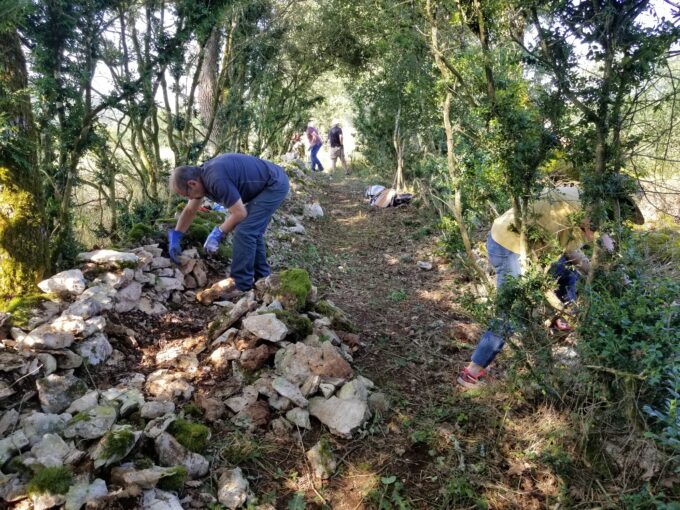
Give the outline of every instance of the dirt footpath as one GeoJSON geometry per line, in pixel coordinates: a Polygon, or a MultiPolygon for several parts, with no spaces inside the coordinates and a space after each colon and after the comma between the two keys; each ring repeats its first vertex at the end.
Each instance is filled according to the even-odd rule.
{"type": "MultiPolygon", "coordinates": [[[[345,310],[359,326],[364,347],[355,353],[355,367],[388,395],[390,406],[384,417],[375,417],[365,434],[348,443],[334,442],[342,461],[338,473],[326,484],[307,493],[307,502],[323,497],[327,508],[343,509],[550,508],[570,497],[561,475],[572,469],[566,449],[576,442],[575,433],[558,411],[528,402],[502,380],[485,392],[463,392],[454,384],[457,371],[467,362],[481,331],[458,303],[466,283],[466,278],[446,261],[436,243],[437,220],[414,205],[394,209],[372,210],[362,198],[366,183],[356,179],[330,179],[323,182],[319,199],[326,217],[307,225],[315,246],[303,246],[293,263],[307,267],[324,295],[345,310]],[[433,264],[431,271],[418,268],[418,260],[433,264]]],[[[500,372],[506,365],[502,355],[495,369],[500,372]]],[[[577,499],[585,495],[580,487],[577,499]]]]}

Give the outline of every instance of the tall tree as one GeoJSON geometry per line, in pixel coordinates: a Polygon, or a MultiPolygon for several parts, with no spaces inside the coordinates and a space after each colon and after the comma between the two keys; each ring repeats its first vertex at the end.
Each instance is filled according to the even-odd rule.
{"type": "MultiPolygon", "coordinates": [[[[41,191],[41,176],[36,163],[36,133],[27,86],[27,69],[19,37],[12,19],[4,17],[0,24],[0,113],[0,129],[3,133],[0,139],[0,298],[5,298],[32,291],[46,269],[46,240],[41,191]]],[[[16,13],[14,2],[2,1],[0,5],[3,13],[16,13]]]]}
{"type": "MultiPolygon", "coordinates": [[[[592,220],[599,225],[612,213],[616,215],[620,206],[618,199],[631,190],[626,188],[628,180],[618,178],[618,174],[623,170],[640,139],[626,136],[625,128],[640,111],[640,98],[660,66],[665,64],[671,46],[680,36],[680,27],[670,20],[657,16],[649,0],[595,0],[576,4],[558,0],[524,3],[526,18],[531,21],[537,35],[536,40],[526,45],[522,39],[516,38],[538,67],[552,75],[553,84],[575,109],[579,125],[579,136],[574,139],[573,154],[579,165],[586,192],[585,196],[592,220]],[[589,62],[588,69],[583,68],[583,53],[589,62]]],[[[599,248],[596,242],[590,278],[597,266],[599,248]]]]}
{"type": "Polygon", "coordinates": [[[103,0],[48,0],[36,3],[24,33],[32,45],[31,66],[35,74],[34,85],[38,92],[36,103],[36,116],[40,139],[39,162],[44,175],[48,176],[47,206],[50,249],[52,266],[66,265],[75,254],[76,248],[73,229],[73,199],[80,163],[93,141],[93,129],[100,113],[107,107],[107,101],[98,99],[93,83],[107,21],[106,15],[110,2],[103,0]]]}

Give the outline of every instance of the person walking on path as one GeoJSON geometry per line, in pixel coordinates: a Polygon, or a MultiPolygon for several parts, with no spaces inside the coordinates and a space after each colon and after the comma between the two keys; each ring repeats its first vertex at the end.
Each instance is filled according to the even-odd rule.
{"type": "MultiPolygon", "coordinates": [[[[563,254],[551,269],[557,283],[557,297],[566,304],[576,300],[576,285],[580,274],[588,274],[590,267],[590,261],[579,249],[587,242],[592,242],[594,234],[588,217],[577,223],[573,219],[583,215],[579,188],[574,185],[564,185],[548,191],[532,204],[532,211],[529,215],[531,227],[536,227],[545,233],[546,243],[535,242],[531,247],[534,252],[538,252],[554,239],[563,250],[563,254]]],[[[496,272],[496,284],[498,291],[502,288],[508,278],[521,275],[520,260],[520,239],[515,227],[514,209],[510,209],[494,221],[487,238],[487,249],[490,261],[496,272]]],[[[485,384],[486,370],[501,350],[505,342],[504,337],[512,333],[506,319],[499,317],[489,329],[483,334],[471,358],[470,362],[459,374],[456,382],[465,387],[476,387],[485,384]]],[[[613,251],[614,246],[612,239],[606,234],[602,234],[600,238],[603,247],[608,251],[613,251]]],[[[644,220],[634,204],[630,203],[636,211],[634,222],[641,224],[644,220]]],[[[561,321],[561,327],[566,330],[569,326],[561,321]]]]}
{"type": "Polygon", "coordinates": [[[323,171],[323,167],[317,155],[321,147],[323,142],[317,130],[311,122],[307,126],[306,133],[310,148],[311,166],[311,171],[313,172],[317,171],[321,172],[323,171]]]}
{"type": "Polygon", "coordinates": [[[342,129],[340,126],[340,121],[337,119],[333,119],[329,133],[330,151],[330,155],[332,164],[331,171],[335,173],[337,159],[339,158],[342,164],[345,174],[349,176],[349,172],[345,158],[344,149],[344,142],[342,129]]]}
{"type": "Polygon", "coordinates": [[[215,253],[228,232],[234,232],[230,281],[230,285],[241,291],[250,290],[256,280],[268,276],[271,271],[266,258],[264,234],[272,216],[287,196],[289,189],[288,177],[283,169],[273,163],[249,155],[229,153],[217,156],[200,166],[181,166],[174,169],[170,179],[170,189],[189,200],[178,218],[175,228],[168,232],[170,258],[179,265],[181,252],[180,241],[194,219],[205,196],[222,205],[230,212],[224,222],[214,228],[205,241],[204,247],[205,253],[215,253]]]}

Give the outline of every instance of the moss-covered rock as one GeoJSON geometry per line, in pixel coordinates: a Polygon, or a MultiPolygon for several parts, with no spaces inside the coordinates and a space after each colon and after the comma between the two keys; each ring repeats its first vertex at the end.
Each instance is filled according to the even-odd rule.
{"type": "Polygon", "coordinates": [[[200,453],[204,452],[207,447],[211,432],[209,427],[183,419],[177,419],[168,427],[168,432],[183,446],[189,450],[195,452],[200,453]]]}
{"type": "Polygon", "coordinates": [[[0,302],[0,312],[11,313],[11,324],[19,327],[27,325],[29,320],[33,314],[33,311],[43,302],[48,300],[54,296],[42,293],[36,293],[16,297],[6,302],[0,302]]]}
{"type": "Polygon", "coordinates": [[[298,310],[304,309],[307,299],[312,288],[312,284],[308,272],[300,268],[293,268],[280,272],[278,276],[279,282],[278,288],[275,291],[275,297],[279,299],[286,307],[292,307],[298,310]]]}
{"type": "Polygon", "coordinates": [[[342,309],[339,308],[330,301],[325,300],[321,300],[315,304],[314,311],[329,318],[331,321],[331,327],[336,330],[345,331],[355,333],[359,331],[351,320],[347,316],[342,309]]]}
{"type": "Polygon", "coordinates": [[[73,483],[73,475],[70,467],[48,467],[39,469],[28,484],[27,491],[29,495],[52,494],[66,494],[73,483]]]}
{"type": "Polygon", "coordinates": [[[142,433],[140,432],[135,432],[130,425],[123,425],[117,427],[103,436],[92,454],[94,461],[94,467],[97,469],[101,467],[111,465],[125,458],[130,454],[142,433]]]}
{"type": "Polygon", "coordinates": [[[200,221],[202,220],[209,223],[216,225],[223,223],[225,218],[224,214],[217,211],[198,211],[196,218],[200,221]]]}
{"type": "Polygon", "coordinates": [[[183,488],[188,476],[188,472],[186,468],[182,466],[176,466],[169,469],[170,473],[159,480],[158,484],[158,488],[169,491],[178,491],[183,488]]]}
{"type": "Polygon", "coordinates": [[[149,457],[145,456],[134,460],[134,465],[136,469],[140,470],[144,469],[148,469],[154,466],[154,461],[149,457]]]}
{"type": "Polygon", "coordinates": [[[189,241],[194,244],[198,244],[202,245],[207,237],[210,233],[213,227],[211,225],[198,221],[194,221],[187,231],[186,236],[189,241]]]}
{"type": "Polygon", "coordinates": [[[221,243],[218,248],[217,254],[220,259],[226,262],[231,260],[233,252],[232,246],[229,244],[221,243]]]}
{"type": "Polygon", "coordinates": [[[22,456],[18,455],[9,460],[2,470],[8,473],[14,473],[24,475],[30,475],[32,472],[29,466],[25,464],[22,456]]]}
{"type": "Polygon", "coordinates": [[[292,311],[286,310],[274,310],[273,312],[279,320],[283,322],[290,332],[288,340],[296,342],[302,340],[312,333],[313,327],[311,320],[307,317],[292,311]]]}
{"type": "Polygon", "coordinates": [[[201,418],[203,415],[203,411],[200,406],[192,402],[185,404],[182,409],[185,416],[191,416],[197,418],[201,418]]]}
{"type": "Polygon", "coordinates": [[[112,264],[112,267],[116,269],[136,269],[138,265],[138,262],[130,261],[122,260],[124,261],[117,261],[112,264]]]}
{"type": "Polygon", "coordinates": [[[101,452],[103,457],[108,458],[118,457],[123,458],[129,451],[136,441],[135,435],[131,428],[123,425],[120,429],[107,433],[102,440],[102,448],[101,452]]]}
{"type": "Polygon", "coordinates": [[[74,415],[68,422],[68,426],[70,426],[79,423],[79,422],[88,421],[90,420],[90,414],[86,411],[81,411],[74,415]]]}
{"type": "Polygon", "coordinates": [[[69,398],[75,400],[83,396],[88,390],[87,384],[83,381],[79,379],[73,385],[69,386],[66,392],[69,398]]]}

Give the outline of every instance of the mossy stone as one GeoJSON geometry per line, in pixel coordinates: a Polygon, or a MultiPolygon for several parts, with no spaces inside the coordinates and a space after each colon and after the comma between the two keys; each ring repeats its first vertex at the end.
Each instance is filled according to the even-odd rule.
{"type": "Polygon", "coordinates": [[[78,380],[76,383],[69,387],[66,391],[69,397],[74,400],[81,397],[87,393],[88,389],[87,385],[83,380],[78,380]]]}
{"type": "Polygon", "coordinates": [[[11,458],[3,469],[4,470],[9,473],[15,473],[20,474],[27,475],[31,474],[31,469],[23,462],[23,458],[18,455],[11,458]]]}
{"type": "Polygon", "coordinates": [[[86,411],[83,411],[79,412],[75,415],[69,420],[68,425],[69,426],[73,425],[77,423],[90,420],[90,416],[88,412],[86,411]]]}
{"type": "Polygon", "coordinates": [[[321,458],[325,463],[333,459],[333,452],[330,441],[326,436],[322,436],[319,442],[320,447],[319,452],[321,458]]]}
{"type": "Polygon", "coordinates": [[[67,467],[48,467],[39,469],[28,484],[27,491],[29,495],[52,494],[66,494],[73,483],[73,475],[71,469],[67,467]]]}
{"type": "Polygon", "coordinates": [[[15,298],[0,304],[0,312],[11,313],[11,324],[18,327],[27,325],[33,311],[43,302],[49,300],[52,296],[51,294],[37,293],[14,297],[15,298]]]}
{"type": "Polygon", "coordinates": [[[221,243],[218,248],[217,253],[218,257],[225,262],[230,260],[232,258],[233,250],[230,244],[221,243]]]}
{"type": "Polygon", "coordinates": [[[136,469],[140,470],[144,469],[148,469],[154,466],[154,462],[151,458],[147,457],[141,457],[143,458],[135,459],[134,461],[134,465],[136,469]]]}
{"type": "Polygon", "coordinates": [[[102,458],[107,459],[115,458],[122,459],[128,452],[135,442],[135,434],[128,426],[109,432],[104,436],[103,445],[101,453],[102,458]]]}
{"type": "Polygon", "coordinates": [[[192,402],[185,405],[182,409],[185,416],[192,416],[198,418],[203,417],[203,410],[196,404],[192,402]]]}
{"type": "Polygon", "coordinates": [[[172,473],[160,479],[158,483],[158,488],[169,491],[178,491],[182,489],[188,477],[188,472],[186,468],[182,466],[176,466],[171,469],[172,473]]]}
{"type": "Polygon", "coordinates": [[[217,211],[197,211],[197,218],[206,222],[217,225],[223,223],[225,218],[224,214],[217,211]]]}
{"type": "Polygon", "coordinates": [[[357,328],[341,309],[336,306],[331,302],[326,300],[321,300],[315,305],[314,310],[318,313],[327,317],[331,320],[331,326],[333,329],[355,333],[358,331],[357,328]]]}
{"type": "Polygon", "coordinates": [[[168,432],[183,446],[191,451],[199,453],[204,452],[207,447],[211,432],[207,426],[189,421],[184,419],[177,419],[168,427],[168,432]]]}
{"type": "Polygon", "coordinates": [[[115,268],[120,269],[136,269],[138,264],[137,262],[129,261],[119,261],[114,263],[115,268]]]}
{"type": "Polygon", "coordinates": [[[312,288],[312,284],[308,272],[300,268],[293,268],[279,272],[279,287],[277,290],[277,296],[283,303],[294,303],[296,309],[300,310],[304,308],[309,294],[312,288]]]}
{"type": "Polygon", "coordinates": [[[276,317],[286,325],[290,332],[289,337],[290,340],[296,342],[303,340],[313,332],[313,325],[311,321],[308,317],[299,314],[288,310],[273,310],[276,317]]]}
{"type": "Polygon", "coordinates": [[[212,229],[210,225],[200,222],[194,221],[187,231],[185,236],[193,243],[202,244],[210,233],[212,229]]]}

